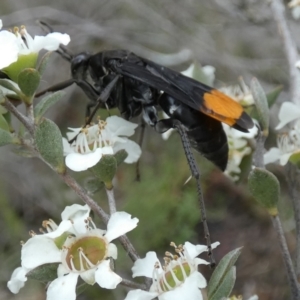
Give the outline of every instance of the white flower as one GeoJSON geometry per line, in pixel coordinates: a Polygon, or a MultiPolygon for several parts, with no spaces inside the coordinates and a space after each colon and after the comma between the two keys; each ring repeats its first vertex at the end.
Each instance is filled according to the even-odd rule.
{"type": "MultiPolygon", "coordinates": [[[[197,257],[200,253],[207,251],[207,246],[201,245],[194,245],[188,242],[183,245],[176,247],[174,243],[170,244],[175,247],[176,255],[166,252],[165,265],[166,266],[162,267],[155,252],[148,252],[144,259],[138,259],[135,263],[132,269],[133,273],[133,277],[144,276],[154,279],[149,291],[135,290],[129,292],[125,300],[150,300],[156,297],[160,300],[180,300],[184,299],[195,300],[202,300],[203,298],[200,289],[205,288],[207,284],[205,279],[198,269],[198,264],[209,264],[208,262],[197,257]]],[[[212,244],[212,248],[218,247],[219,243],[217,242],[212,244]]]]}
{"type": "Polygon", "coordinates": [[[290,160],[291,156],[300,152],[300,110],[298,106],[291,102],[284,102],[281,106],[278,117],[280,122],[276,127],[277,130],[282,128],[289,123],[296,121],[294,127],[290,130],[286,132],[278,134],[277,139],[277,147],[273,147],[268,151],[264,155],[264,163],[267,164],[279,161],[280,165],[284,165],[290,160]]]}
{"type": "Polygon", "coordinates": [[[126,138],[134,134],[134,130],[138,125],[125,120],[117,116],[111,116],[106,119],[106,121],[99,121],[98,124],[90,126],[86,128],[68,128],[72,131],[67,134],[68,140],[71,140],[76,137],[75,141],[70,145],[66,139],[63,139],[64,153],[66,156],[66,165],[74,171],[83,171],[97,164],[103,155],[110,154],[114,154],[123,148],[128,154],[125,163],[133,163],[137,161],[141,154],[141,149],[138,144],[126,138]]]}
{"type": "Polygon", "coordinates": [[[248,140],[253,138],[256,136],[258,129],[256,126],[250,129],[248,133],[242,132],[230,127],[226,124],[222,124],[225,132],[227,136],[229,150],[228,157],[228,161],[226,169],[224,173],[235,181],[239,179],[239,175],[241,171],[240,166],[243,157],[250,154],[252,150],[248,144],[248,140]]]}
{"type": "Polygon", "coordinates": [[[278,114],[279,121],[280,121],[278,125],[277,125],[275,129],[277,130],[281,129],[286,125],[289,123],[298,119],[300,119],[300,108],[295,104],[291,102],[284,102],[282,104],[278,114]]]}
{"type": "Polygon", "coordinates": [[[61,237],[65,232],[74,233],[74,228],[85,226],[85,219],[89,216],[90,210],[87,205],[83,206],[75,204],[66,208],[62,214],[62,222],[57,226],[52,220],[44,221],[43,226],[47,233],[37,235],[33,232],[31,232],[31,238],[22,246],[21,257],[21,267],[19,267],[14,271],[8,284],[8,287],[12,293],[18,293],[19,291],[24,285],[27,280],[26,274],[35,268],[46,263],[53,263],[61,261],[61,249],[59,249],[56,243],[56,238],[61,237]]]}
{"type": "Polygon", "coordinates": [[[242,77],[240,77],[239,80],[239,84],[220,88],[219,90],[241,104],[241,105],[246,106],[253,105],[254,103],[254,99],[249,87],[246,84],[242,77]]]}
{"type": "Polygon", "coordinates": [[[136,227],[138,222],[138,218],[132,218],[127,212],[116,212],[111,215],[107,227],[107,232],[94,227],[86,226],[81,228],[86,233],[76,234],[73,236],[69,236],[63,246],[62,251],[61,260],[62,264],[58,268],[58,278],[53,281],[49,286],[47,293],[47,300],[71,300],[76,299],[76,288],[77,280],[79,276],[87,283],[93,285],[96,281],[102,288],[113,289],[122,281],[122,278],[111,270],[109,258],[117,259],[117,247],[110,241],[130,231],[136,227]]]}
{"type": "Polygon", "coordinates": [[[295,18],[293,19],[297,19],[296,20],[300,18],[300,0],[293,0],[288,3],[289,8],[291,8],[293,17],[295,18]]]}
{"type": "Polygon", "coordinates": [[[205,77],[205,83],[209,85],[209,86],[213,86],[213,85],[215,78],[215,67],[208,65],[202,67],[194,63],[193,63],[185,70],[180,73],[188,77],[197,79],[195,75],[197,75],[197,72],[202,72],[205,77]]]}
{"type": "MultiPolygon", "coordinates": [[[[23,55],[27,55],[33,53],[38,53],[42,49],[50,51],[54,51],[58,49],[60,44],[67,45],[70,41],[69,35],[55,32],[54,33],[50,33],[45,36],[36,36],[33,38],[26,30],[23,25],[20,30],[17,28],[15,28],[13,33],[5,30],[0,31],[0,70],[7,67],[18,60],[19,56],[23,55]]],[[[0,19],[0,30],[2,27],[2,22],[0,19]]]]}
{"type": "Polygon", "coordinates": [[[8,283],[8,288],[14,293],[18,293],[20,288],[23,287],[27,279],[26,274],[37,267],[49,263],[60,263],[57,270],[58,278],[53,281],[49,286],[47,292],[47,300],[76,300],[76,286],[79,275],[86,283],[93,285],[96,281],[102,288],[113,289],[123,280],[109,268],[109,258],[117,259],[117,247],[111,241],[133,229],[137,226],[138,218],[132,218],[127,212],[117,212],[111,215],[107,227],[107,231],[96,228],[89,216],[90,210],[88,206],[74,205],[66,208],[62,214],[63,221],[58,227],[52,220],[47,226],[50,232],[42,235],[35,235],[23,245],[21,258],[22,260],[22,266],[14,271],[11,279],[8,283]],[[55,228],[53,232],[51,228],[55,228]]]}

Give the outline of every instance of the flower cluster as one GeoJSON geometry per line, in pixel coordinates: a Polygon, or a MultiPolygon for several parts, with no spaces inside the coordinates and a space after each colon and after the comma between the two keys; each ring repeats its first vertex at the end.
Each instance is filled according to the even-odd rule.
{"type": "MultiPolygon", "coordinates": [[[[156,297],[160,300],[174,300],[181,299],[200,300],[204,299],[200,290],[206,287],[207,283],[204,277],[198,270],[198,264],[209,264],[208,262],[197,257],[199,255],[207,250],[207,246],[201,245],[194,245],[188,242],[183,245],[176,246],[173,242],[171,244],[175,249],[175,254],[166,251],[166,257],[164,258],[165,264],[163,267],[160,263],[155,252],[148,252],[145,258],[136,261],[132,269],[133,273],[133,277],[141,276],[145,276],[152,279],[152,284],[149,291],[137,290],[130,291],[125,299],[126,300],[141,300],[146,299],[150,300],[156,297]]],[[[218,247],[219,243],[217,242],[212,244],[212,248],[218,247]]]]}
{"type": "MultiPolygon", "coordinates": [[[[222,124],[228,140],[229,153],[228,154],[228,162],[227,167],[224,173],[228,176],[232,178],[232,180],[237,181],[241,172],[240,165],[243,158],[251,153],[252,149],[249,145],[249,141],[257,135],[258,129],[255,125],[247,134],[230,127],[226,124],[222,124]]],[[[254,99],[249,87],[246,84],[243,79],[244,78],[239,78],[239,84],[221,88],[220,90],[225,94],[241,104],[243,106],[249,106],[254,104],[254,99]]]]}
{"type": "Polygon", "coordinates": [[[75,204],[65,208],[61,215],[62,219],[61,223],[57,225],[51,220],[43,222],[43,226],[48,232],[43,234],[39,234],[31,233],[31,238],[22,246],[21,257],[21,266],[14,271],[8,285],[11,292],[16,293],[22,288],[27,280],[26,274],[40,266],[51,263],[59,263],[57,271],[57,278],[50,283],[47,292],[47,300],[54,300],[76,299],[76,288],[77,280],[79,276],[87,283],[92,285],[96,282],[102,287],[108,289],[113,289],[121,282],[122,278],[111,270],[109,258],[117,259],[117,248],[111,241],[133,229],[137,226],[138,218],[132,218],[127,212],[117,212],[111,215],[105,231],[97,228],[89,216],[91,210],[87,205],[83,206],[75,204]]]}
{"type": "Polygon", "coordinates": [[[256,136],[258,129],[256,126],[250,129],[248,133],[241,132],[233,128],[232,128],[225,124],[222,125],[227,136],[229,150],[228,157],[228,161],[226,169],[224,173],[228,176],[232,178],[232,180],[237,181],[241,172],[240,165],[244,157],[251,154],[252,150],[250,146],[248,141],[256,136]]]}
{"type": "MultiPolygon", "coordinates": [[[[29,34],[24,26],[20,28],[14,28],[13,32],[5,30],[0,30],[0,70],[8,75],[13,81],[17,82],[17,78],[18,72],[14,69],[35,67],[39,51],[43,49],[50,51],[54,51],[58,49],[60,44],[67,45],[70,41],[69,35],[55,32],[49,34],[45,36],[35,36],[34,38],[29,34]]],[[[0,18],[0,29],[2,29],[2,21],[0,18]]]]}
{"type": "Polygon", "coordinates": [[[288,124],[294,122],[294,125],[289,131],[278,134],[277,141],[277,147],[273,147],[265,153],[264,158],[264,163],[267,164],[279,161],[280,165],[284,165],[290,160],[294,159],[299,160],[298,156],[300,152],[300,108],[296,104],[289,102],[284,102],[281,106],[279,113],[279,123],[276,127],[277,130],[281,129],[288,124]]]}
{"type": "Polygon", "coordinates": [[[66,156],[66,165],[74,171],[83,171],[97,164],[103,155],[110,154],[114,154],[123,148],[128,154],[125,163],[133,163],[137,161],[141,154],[141,149],[138,144],[128,139],[128,137],[134,134],[134,130],[138,125],[125,120],[117,116],[111,116],[106,119],[106,121],[99,120],[97,124],[89,126],[85,128],[68,128],[72,131],[67,134],[68,140],[63,138],[64,153],[66,156]],[[76,138],[71,144],[67,141],[73,139],[76,138]]]}

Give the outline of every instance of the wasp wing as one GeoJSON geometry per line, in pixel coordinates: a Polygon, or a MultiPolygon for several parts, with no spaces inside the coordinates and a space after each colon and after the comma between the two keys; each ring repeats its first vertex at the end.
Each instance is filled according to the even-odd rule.
{"type": "Polygon", "coordinates": [[[246,132],[253,127],[253,121],[244,111],[241,105],[229,97],[219,91],[191,78],[185,76],[180,73],[155,63],[149,60],[141,58],[131,53],[130,53],[127,58],[117,65],[117,69],[120,74],[127,76],[142,82],[156,89],[161,90],[182,102],[190,107],[231,126],[242,131],[246,132]]]}

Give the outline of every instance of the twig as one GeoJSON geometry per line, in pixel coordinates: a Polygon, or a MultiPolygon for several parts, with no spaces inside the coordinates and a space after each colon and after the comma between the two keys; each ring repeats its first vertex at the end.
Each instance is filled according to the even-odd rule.
{"type": "Polygon", "coordinates": [[[31,103],[30,105],[26,105],[26,112],[27,116],[32,123],[34,123],[34,117],[33,106],[31,103]]]}
{"type": "Polygon", "coordinates": [[[291,90],[291,101],[295,103],[300,105],[300,73],[295,66],[295,63],[299,60],[299,56],[296,45],[293,39],[284,14],[285,8],[282,0],[272,0],[271,4],[271,8],[274,16],[275,21],[277,22],[279,33],[282,38],[285,52],[288,62],[290,78],[291,90]]]}
{"type": "Polygon", "coordinates": [[[114,191],[113,187],[112,189],[107,189],[106,187],[106,192],[108,199],[109,208],[110,214],[112,214],[116,212],[116,203],[114,195],[114,191]]]}
{"type": "Polygon", "coordinates": [[[75,192],[86,204],[90,206],[93,211],[102,219],[105,224],[107,224],[109,217],[104,211],[92,198],[88,196],[87,192],[76,182],[76,180],[66,173],[67,174],[59,174],[62,179],[68,186],[72,188],[75,192]]]}
{"type": "Polygon", "coordinates": [[[24,125],[31,135],[32,136],[34,136],[34,132],[35,128],[34,123],[28,118],[19,112],[16,108],[10,101],[6,99],[4,104],[3,105],[6,109],[12,113],[20,122],[24,125]]]}
{"type": "Polygon", "coordinates": [[[300,193],[299,178],[300,178],[298,170],[296,166],[292,164],[287,164],[286,168],[287,176],[288,179],[287,182],[288,183],[290,196],[292,200],[294,215],[295,215],[296,237],[296,265],[295,270],[296,268],[296,274],[298,278],[298,282],[300,282],[300,204],[299,191],[300,193]]]}
{"type": "Polygon", "coordinates": [[[264,154],[265,150],[264,146],[266,139],[267,138],[263,135],[261,130],[258,130],[258,132],[256,140],[256,146],[255,151],[253,155],[253,162],[256,167],[265,168],[264,163],[264,154]]]}
{"type": "Polygon", "coordinates": [[[120,284],[121,284],[127,287],[135,289],[147,290],[146,285],[142,284],[139,284],[135,282],[125,279],[122,278],[122,280],[120,284]]]}
{"type": "MultiPolygon", "coordinates": [[[[299,60],[299,56],[296,45],[293,39],[284,14],[285,8],[284,3],[280,0],[272,0],[271,7],[274,17],[279,29],[279,33],[282,38],[283,43],[286,56],[288,62],[290,78],[291,90],[291,101],[296,104],[300,106],[300,74],[299,70],[295,66],[296,62],[299,60]]],[[[297,235],[296,260],[296,273],[299,278],[300,276],[300,211],[299,198],[297,195],[297,186],[299,186],[299,176],[294,172],[293,176],[289,177],[294,182],[289,182],[292,202],[293,204],[297,235]]],[[[289,175],[292,170],[292,167],[289,168],[288,173],[289,175]]],[[[299,285],[298,288],[298,293],[299,291],[299,285]]]]}
{"type": "Polygon", "coordinates": [[[281,222],[278,216],[276,216],[272,218],[273,225],[277,234],[282,253],[283,255],[284,261],[286,268],[290,286],[291,290],[292,299],[295,300],[299,300],[300,298],[300,292],[296,276],[291,258],[289,252],[284,235],[284,233],[282,227],[281,222]]]}

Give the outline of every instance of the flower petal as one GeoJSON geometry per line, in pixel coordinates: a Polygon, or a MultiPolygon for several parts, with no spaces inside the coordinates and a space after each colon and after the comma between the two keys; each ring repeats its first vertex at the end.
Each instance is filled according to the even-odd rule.
{"type": "Polygon", "coordinates": [[[91,210],[89,206],[85,205],[74,204],[70,206],[66,206],[64,210],[61,215],[62,220],[71,220],[72,222],[74,232],[72,230],[70,231],[76,234],[85,233],[86,233],[86,221],[88,218],[91,210]]]}
{"type": "Polygon", "coordinates": [[[137,290],[133,290],[128,293],[125,299],[126,300],[151,300],[158,296],[158,294],[156,293],[146,291],[138,289],[137,290]]]}
{"type": "Polygon", "coordinates": [[[127,139],[126,143],[120,143],[116,142],[114,145],[113,150],[114,148],[114,153],[118,152],[119,150],[124,149],[127,153],[128,155],[124,161],[126,163],[132,163],[137,162],[140,157],[142,152],[140,146],[136,143],[134,141],[128,140],[127,139]]]}
{"type": "MultiPolygon", "coordinates": [[[[159,300],[180,300],[184,299],[195,300],[202,300],[203,298],[202,294],[198,287],[198,283],[199,278],[197,272],[194,272],[194,273],[187,277],[187,278],[184,283],[172,290],[159,295],[159,300]]],[[[203,286],[203,282],[199,285],[203,286]]]]}
{"type": "Polygon", "coordinates": [[[11,276],[11,279],[8,281],[7,286],[12,293],[17,294],[22,287],[24,287],[25,283],[27,280],[27,279],[26,275],[28,271],[27,269],[22,267],[17,267],[13,272],[11,276]]]}
{"type": "Polygon", "coordinates": [[[125,234],[130,231],[136,227],[139,220],[136,218],[131,218],[131,215],[125,212],[116,212],[111,215],[111,216],[108,222],[107,227],[107,232],[105,235],[106,238],[109,242],[118,237],[125,234]]]}
{"type": "Polygon", "coordinates": [[[285,165],[286,165],[289,160],[289,159],[292,155],[294,153],[284,153],[286,154],[282,154],[280,158],[280,165],[284,166],[285,165]]]}
{"type": "Polygon", "coordinates": [[[0,69],[7,67],[14,62],[16,62],[18,58],[19,49],[17,40],[16,36],[12,33],[5,30],[0,32],[0,46],[1,44],[0,51],[0,69]]]}
{"type": "Polygon", "coordinates": [[[299,118],[300,118],[300,108],[295,104],[291,102],[284,102],[281,106],[280,110],[278,115],[280,123],[277,125],[275,129],[278,130],[280,129],[290,122],[291,122],[299,118]]]}
{"type": "Polygon", "coordinates": [[[75,153],[71,153],[66,156],[66,163],[67,167],[76,172],[83,171],[87,170],[87,169],[92,167],[97,164],[100,160],[102,156],[102,152],[100,147],[93,152],[84,154],[75,153]]]}
{"type": "Polygon", "coordinates": [[[275,162],[279,160],[281,155],[281,150],[280,152],[279,148],[274,147],[272,148],[264,154],[264,163],[265,165],[271,163],[275,162]]]}
{"type": "Polygon", "coordinates": [[[133,135],[135,131],[134,130],[138,125],[128,121],[120,117],[116,116],[111,116],[106,119],[107,124],[105,128],[116,135],[121,136],[131,136],[133,135]]]}
{"type": "Polygon", "coordinates": [[[113,259],[117,259],[118,253],[116,245],[112,243],[111,242],[108,246],[107,255],[108,257],[112,257],[113,259]]]}
{"type": "Polygon", "coordinates": [[[110,267],[110,261],[108,260],[104,260],[98,267],[95,273],[95,279],[97,283],[98,283],[100,287],[108,289],[114,289],[122,280],[122,278],[111,270],[110,267]]]}
{"type": "Polygon", "coordinates": [[[53,239],[60,236],[64,233],[68,231],[69,231],[72,226],[72,225],[71,221],[67,220],[63,220],[55,230],[42,235],[37,235],[44,238],[47,237],[53,239]]]}
{"type": "Polygon", "coordinates": [[[44,49],[50,51],[56,51],[59,47],[60,43],[61,44],[67,45],[70,41],[70,37],[68,34],[64,34],[55,32],[51,33],[50,33],[46,36],[35,36],[33,42],[32,48],[30,50],[33,52],[38,52],[42,49],[44,49]]]}
{"type": "Polygon", "coordinates": [[[51,238],[45,237],[42,235],[36,235],[28,240],[22,247],[21,254],[22,266],[30,270],[31,270],[41,265],[48,263],[53,263],[61,261],[61,252],[56,246],[54,242],[51,238]]]}
{"type": "Polygon", "coordinates": [[[78,277],[78,273],[70,273],[70,274],[60,277],[59,277],[53,281],[51,283],[48,288],[47,293],[47,300],[75,300],[76,298],[76,286],[78,277]]]}
{"type": "Polygon", "coordinates": [[[151,251],[147,253],[145,258],[136,260],[132,269],[133,274],[132,277],[145,276],[149,278],[152,278],[154,268],[155,264],[159,261],[155,252],[153,251],[151,251]]]}
{"type": "Polygon", "coordinates": [[[91,285],[94,285],[95,281],[95,269],[92,269],[88,270],[84,272],[80,273],[80,277],[87,283],[91,285]]]}

